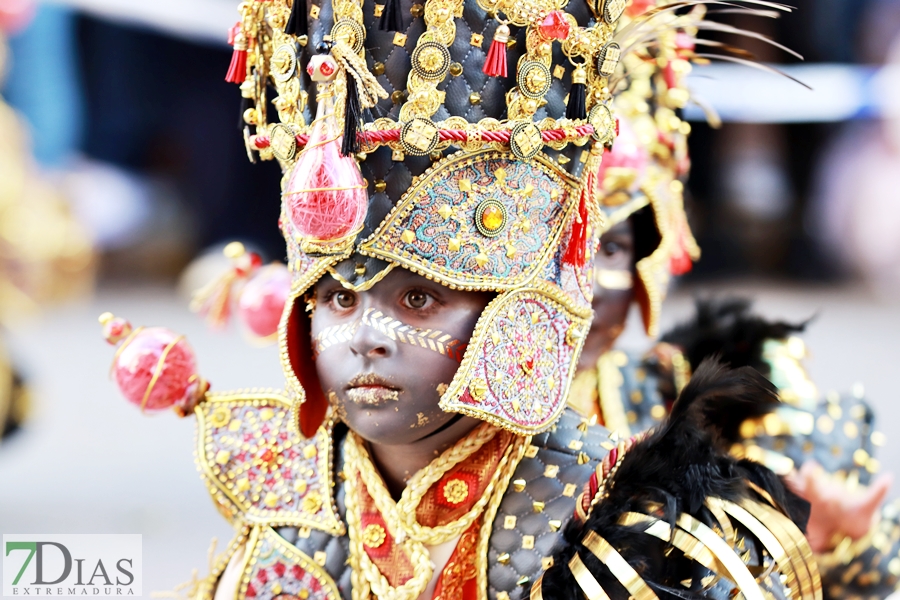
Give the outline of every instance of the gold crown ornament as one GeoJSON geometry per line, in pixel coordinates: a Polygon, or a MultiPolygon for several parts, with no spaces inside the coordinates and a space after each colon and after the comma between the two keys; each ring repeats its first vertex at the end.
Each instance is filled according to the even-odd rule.
{"type": "MultiPolygon", "coordinates": [[[[683,8],[703,3],[683,2],[645,9],[622,0],[423,0],[324,0],[320,1],[252,0],[239,5],[241,18],[230,33],[235,50],[227,79],[241,86],[245,141],[251,159],[277,159],[284,170],[281,225],[288,247],[291,290],[279,328],[279,341],[289,392],[300,406],[303,433],[311,435],[327,413],[327,403],[309,366],[312,355],[304,294],[323,276],[334,277],[350,290],[366,290],[399,265],[454,289],[495,292],[461,358],[460,368],[441,398],[442,409],[474,416],[522,434],[545,431],[561,413],[591,314],[591,261],[604,216],[598,168],[618,129],[611,102],[616,82],[631,81],[630,92],[639,78],[623,79],[622,61],[651,62],[654,80],[675,74],[663,104],[659,102],[650,119],[659,119],[668,109],[671,141],[667,146],[673,164],[683,163],[685,126],[677,117],[682,65],[690,61],[678,44],[685,30],[683,8]]],[[[683,168],[644,195],[675,195],[683,168]]],[[[684,219],[673,236],[693,259],[696,249],[684,219]]],[[[645,284],[651,301],[664,284],[645,284]]],[[[664,243],[669,254],[677,243],[664,243]]]]}

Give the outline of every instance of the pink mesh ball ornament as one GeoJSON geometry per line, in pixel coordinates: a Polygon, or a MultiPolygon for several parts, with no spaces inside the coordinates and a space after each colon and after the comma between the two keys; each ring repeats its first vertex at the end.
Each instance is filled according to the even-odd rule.
{"type": "Polygon", "coordinates": [[[108,312],[100,316],[104,336],[110,344],[118,345],[111,372],[120,390],[128,401],[140,407],[142,411],[156,412],[172,407],[181,416],[190,413],[209,388],[209,384],[197,374],[194,352],[184,338],[167,329],[158,327],[133,329],[128,321],[115,317],[108,312]]]}
{"type": "MultiPolygon", "coordinates": [[[[288,215],[297,233],[303,239],[316,242],[335,242],[356,234],[362,227],[367,208],[368,198],[365,183],[355,157],[341,155],[341,131],[334,120],[334,103],[332,95],[320,94],[313,129],[308,142],[294,166],[284,191],[284,197],[288,215]]],[[[334,76],[336,69],[331,56],[316,56],[307,67],[314,81],[326,81],[334,76]]]]}
{"type": "Polygon", "coordinates": [[[640,183],[649,161],[649,155],[634,129],[626,119],[619,119],[619,133],[612,148],[606,151],[597,173],[599,185],[607,193],[616,190],[608,189],[612,181],[618,184],[626,181],[630,182],[629,189],[633,189],[640,183]]]}
{"type": "Polygon", "coordinates": [[[238,312],[242,321],[253,336],[265,339],[271,338],[276,335],[278,327],[285,304],[290,291],[290,274],[286,266],[279,264],[272,264],[259,269],[256,274],[249,279],[241,291],[238,303],[238,312]]]}

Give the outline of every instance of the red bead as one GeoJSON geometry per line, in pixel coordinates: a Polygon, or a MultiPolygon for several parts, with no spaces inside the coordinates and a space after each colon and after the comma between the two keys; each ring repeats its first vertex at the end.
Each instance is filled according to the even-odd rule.
{"type": "Polygon", "coordinates": [[[109,313],[105,313],[100,317],[100,321],[103,326],[103,337],[112,345],[116,345],[132,333],[132,325],[126,320],[121,318],[115,317],[109,313]]]}
{"type": "Polygon", "coordinates": [[[563,12],[559,10],[554,10],[547,15],[539,26],[539,31],[544,38],[548,39],[563,40],[568,37],[570,30],[570,25],[563,12]]]}

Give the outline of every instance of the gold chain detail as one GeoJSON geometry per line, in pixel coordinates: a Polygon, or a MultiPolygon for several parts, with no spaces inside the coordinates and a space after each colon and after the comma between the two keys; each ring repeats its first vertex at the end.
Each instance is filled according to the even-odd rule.
{"type": "MultiPolygon", "coordinates": [[[[462,15],[464,0],[426,0],[424,11],[426,30],[415,43],[417,48],[428,42],[435,42],[449,48],[454,42],[456,35],[455,17],[462,15]]],[[[400,111],[400,121],[405,123],[417,118],[431,118],[444,102],[445,93],[436,88],[447,76],[438,79],[423,79],[413,68],[408,75],[407,88],[409,96],[400,111]]]]}
{"type": "MultiPolygon", "coordinates": [[[[416,520],[416,509],[429,488],[451,469],[474,454],[499,433],[499,428],[484,422],[411,479],[398,502],[394,502],[372,463],[363,441],[354,432],[349,434],[345,443],[346,463],[346,498],[348,527],[350,534],[350,564],[354,569],[353,600],[366,600],[371,592],[385,600],[413,600],[424,590],[433,575],[430,558],[425,546],[441,544],[460,536],[483,514],[488,517],[480,530],[480,538],[489,537],[496,509],[531,438],[516,436],[506,450],[482,496],[469,512],[453,522],[432,528],[420,525],[416,520]],[[372,498],[395,542],[401,545],[409,559],[417,568],[417,575],[398,588],[391,586],[365,552],[360,524],[357,476],[361,481],[372,498]]],[[[479,539],[479,553],[484,547],[484,540],[479,539]]]]}
{"type": "Polygon", "coordinates": [[[441,544],[461,535],[482,512],[495,486],[496,481],[509,461],[509,448],[499,463],[483,495],[465,515],[450,523],[434,527],[423,526],[416,521],[416,509],[429,488],[453,467],[471,456],[497,435],[500,429],[487,423],[483,423],[410,479],[399,500],[394,502],[372,463],[367,451],[361,444],[358,449],[360,474],[379,511],[387,522],[397,523],[411,539],[429,545],[441,544]]]}
{"type": "Polygon", "coordinates": [[[354,432],[350,432],[345,443],[346,462],[345,466],[346,512],[350,541],[350,559],[353,572],[353,600],[367,600],[370,596],[370,591],[382,600],[415,600],[426,588],[433,575],[433,568],[429,553],[423,544],[415,541],[404,535],[396,520],[382,513],[389,532],[396,543],[402,547],[406,555],[415,567],[416,574],[402,585],[398,587],[392,586],[366,553],[362,535],[360,514],[358,477],[363,477],[364,485],[369,488],[364,478],[366,468],[361,459],[365,451],[363,443],[354,432]]]}

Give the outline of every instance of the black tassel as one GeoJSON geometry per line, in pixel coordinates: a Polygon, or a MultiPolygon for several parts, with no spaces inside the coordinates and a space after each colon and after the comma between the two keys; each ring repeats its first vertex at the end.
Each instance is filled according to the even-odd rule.
{"type": "Polygon", "coordinates": [[[566,111],[565,115],[567,119],[578,120],[583,120],[587,118],[586,105],[586,74],[583,68],[579,64],[573,73],[572,78],[573,83],[570,90],[566,111]]]}
{"type": "Polygon", "coordinates": [[[284,33],[290,35],[299,36],[308,35],[308,24],[306,12],[306,0],[293,0],[291,12],[285,28],[284,33]]]}
{"type": "Polygon", "coordinates": [[[239,118],[239,131],[243,131],[248,125],[245,120],[244,116],[247,110],[253,108],[253,103],[251,98],[241,96],[241,102],[239,118]]]}
{"type": "Polygon", "coordinates": [[[378,26],[379,30],[398,32],[403,31],[403,27],[402,8],[400,0],[386,0],[380,18],[378,26]]]}
{"type": "Polygon", "coordinates": [[[359,152],[360,146],[358,135],[362,117],[356,81],[354,77],[348,74],[347,78],[344,129],[341,150],[341,154],[345,156],[349,156],[359,152]]]}

